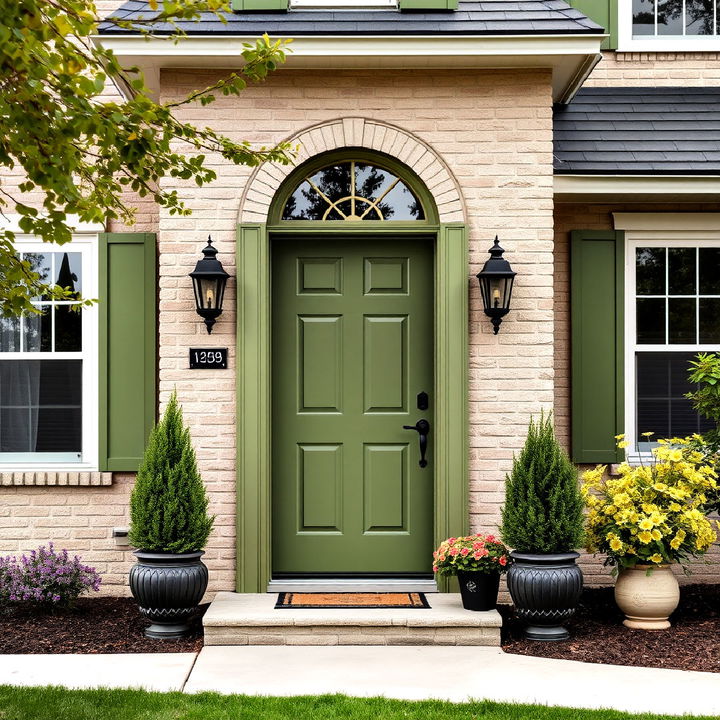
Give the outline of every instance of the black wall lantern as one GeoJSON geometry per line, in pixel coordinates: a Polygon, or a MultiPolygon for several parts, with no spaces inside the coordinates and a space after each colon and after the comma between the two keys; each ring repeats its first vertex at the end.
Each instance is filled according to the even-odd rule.
{"type": "Polygon", "coordinates": [[[217,251],[212,245],[212,238],[208,235],[208,245],[203,250],[203,258],[197,262],[195,269],[189,274],[192,279],[197,313],[203,318],[209,334],[222,311],[224,292],[229,275],[225,272],[220,261],[216,259],[217,251]]]}
{"type": "Polygon", "coordinates": [[[490,317],[494,328],[494,334],[498,333],[502,319],[509,311],[514,279],[516,274],[512,269],[508,261],[503,258],[504,249],[500,246],[497,235],[493,247],[488,251],[491,256],[486,262],[483,268],[477,275],[481,291],[485,314],[490,317]]]}

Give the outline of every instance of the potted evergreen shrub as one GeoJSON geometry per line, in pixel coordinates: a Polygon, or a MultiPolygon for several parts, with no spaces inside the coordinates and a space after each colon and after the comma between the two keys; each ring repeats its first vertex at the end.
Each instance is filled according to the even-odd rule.
{"type": "Polygon", "coordinates": [[[508,572],[508,587],[518,616],[527,623],[525,633],[526,639],[556,641],[567,639],[569,633],[562,625],[575,613],[582,589],[583,575],[575,560],[580,556],[574,549],[583,545],[583,503],[575,467],[556,440],[551,417],[542,415],[537,423],[531,419],[525,445],[519,456],[514,458],[512,472],[507,478],[505,503],[502,510],[502,539],[515,550],[511,554],[513,562],[508,572]]]}
{"type": "Polygon", "coordinates": [[[145,631],[146,636],[156,638],[173,638],[185,636],[190,632],[190,622],[208,585],[208,571],[201,558],[215,519],[208,514],[208,499],[198,469],[188,430],[183,423],[182,413],[174,392],[162,418],[152,430],[130,499],[130,522],[129,541],[136,550],[137,563],[130,570],[130,589],[143,614],[153,622],[145,631]]]}

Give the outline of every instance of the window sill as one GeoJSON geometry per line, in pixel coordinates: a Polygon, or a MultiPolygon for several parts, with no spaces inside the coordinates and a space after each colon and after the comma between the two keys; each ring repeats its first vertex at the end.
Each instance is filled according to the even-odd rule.
{"type": "Polygon", "coordinates": [[[4,487],[15,486],[111,486],[113,481],[113,472],[87,471],[63,472],[57,471],[9,471],[0,473],[0,485],[4,487]]]}
{"type": "Polygon", "coordinates": [[[720,51],[720,36],[705,35],[707,36],[637,36],[632,39],[619,42],[616,52],[621,53],[653,52],[658,53],[716,52],[720,51]]]}
{"type": "MultiPolygon", "coordinates": [[[[638,467],[644,465],[646,466],[654,463],[655,459],[653,455],[649,453],[634,453],[628,455],[626,459],[627,464],[633,467],[638,467]]],[[[619,477],[619,467],[621,463],[612,463],[608,469],[608,474],[615,477],[619,477]]]]}

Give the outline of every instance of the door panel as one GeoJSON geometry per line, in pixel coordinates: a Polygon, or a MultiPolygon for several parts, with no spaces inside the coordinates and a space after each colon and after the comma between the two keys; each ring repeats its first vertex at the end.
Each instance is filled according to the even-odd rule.
{"type": "Polygon", "coordinates": [[[364,405],[366,413],[389,412],[407,412],[407,384],[408,386],[407,348],[408,316],[365,316],[363,320],[364,326],[364,405]]]}
{"type": "Polygon", "coordinates": [[[408,446],[404,444],[392,445],[382,445],[366,444],[364,448],[363,469],[364,507],[365,518],[364,527],[365,532],[407,531],[408,467],[408,446]]]}
{"type": "Polygon", "coordinates": [[[343,355],[342,316],[298,316],[298,351],[297,356],[300,362],[298,370],[300,397],[300,412],[341,412],[343,355]]]}
{"type": "Polygon", "coordinates": [[[418,433],[402,429],[423,417],[433,424],[433,247],[431,239],[402,240],[361,238],[312,240],[278,239],[273,241],[273,563],[275,574],[302,573],[316,574],[430,573],[433,521],[432,429],[429,437],[428,466],[420,469],[418,433]],[[415,397],[423,390],[430,395],[430,410],[417,411],[415,397]]]}

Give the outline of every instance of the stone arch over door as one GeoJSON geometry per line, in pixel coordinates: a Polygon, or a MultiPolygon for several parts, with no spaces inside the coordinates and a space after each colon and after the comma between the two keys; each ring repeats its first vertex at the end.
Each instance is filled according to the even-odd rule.
{"type": "Polygon", "coordinates": [[[381,152],[392,157],[410,167],[417,175],[432,195],[437,207],[440,223],[452,223],[463,222],[465,218],[465,208],[458,184],[447,166],[432,148],[417,137],[398,127],[375,120],[354,117],[337,119],[310,127],[288,138],[289,142],[298,144],[300,148],[294,165],[263,164],[254,171],[245,188],[240,204],[238,223],[266,223],[271,205],[276,192],[286,178],[302,163],[320,154],[339,149],[354,147],[381,152]]]}

